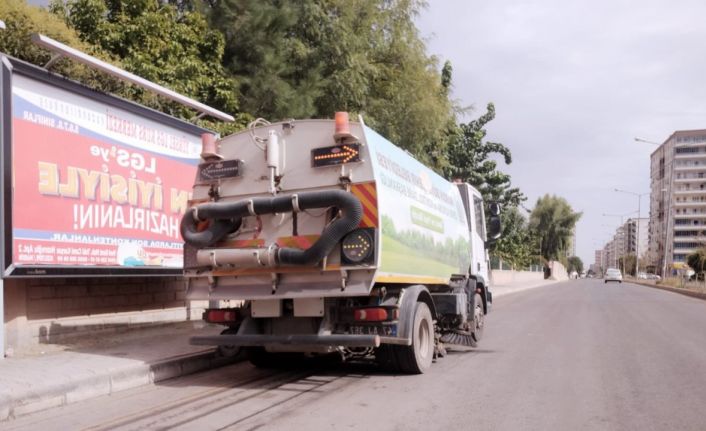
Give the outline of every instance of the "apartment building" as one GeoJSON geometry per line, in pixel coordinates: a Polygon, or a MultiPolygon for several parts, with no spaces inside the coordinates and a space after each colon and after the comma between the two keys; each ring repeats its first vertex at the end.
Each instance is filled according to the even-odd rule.
{"type": "Polygon", "coordinates": [[[676,131],[656,150],[651,155],[651,181],[649,235],[649,251],[648,258],[657,271],[663,275],[683,266],[687,255],[706,244],[706,129],[700,130],[676,131]]]}
{"type": "Polygon", "coordinates": [[[613,239],[608,242],[605,245],[602,252],[602,266],[604,270],[608,268],[617,268],[617,264],[616,241],[613,239]]]}
{"type": "Polygon", "coordinates": [[[603,268],[604,263],[603,258],[603,250],[595,250],[594,260],[594,264],[596,268],[603,268]]]}
{"type": "Polygon", "coordinates": [[[649,218],[632,218],[627,220],[624,226],[624,231],[626,235],[625,254],[640,255],[640,258],[645,258],[648,254],[648,242],[649,218]]]}

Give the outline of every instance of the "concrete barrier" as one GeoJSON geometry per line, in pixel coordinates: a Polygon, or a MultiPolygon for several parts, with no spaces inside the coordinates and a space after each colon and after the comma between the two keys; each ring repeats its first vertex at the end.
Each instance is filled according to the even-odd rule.
{"type": "Polygon", "coordinates": [[[551,274],[550,279],[555,280],[561,281],[568,280],[568,274],[566,268],[558,261],[549,261],[549,267],[551,270],[551,274]]]}
{"type": "Polygon", "coordinates": [[[494,285],[508,285],[526,283],[531,283],[544,280],[543,272],[522,271],[506,270],[491,270],[491,278],[494,285]]]}

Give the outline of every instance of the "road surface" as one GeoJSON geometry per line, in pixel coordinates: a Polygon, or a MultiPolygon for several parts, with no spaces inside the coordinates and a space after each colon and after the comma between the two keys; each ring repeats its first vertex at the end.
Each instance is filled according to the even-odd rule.
{"type": "Polygon", "coordinates": [[[110,430],[155,429],[206,430],[217,429],[250,430],[443,430],[706,430],[706,417],[702,412],[706,401],[706,301],[627,283],[606,285],[600,280],[574,280],[499,298],[489,318],[481,349],[453,352],[437,362],[427,374],[418,376],[392,375],[365,364],[347,364],[314,370],[272,371],[256,369],[246,362],[43,412],[0,424],[0,429],[23,430],[110,430]]]}

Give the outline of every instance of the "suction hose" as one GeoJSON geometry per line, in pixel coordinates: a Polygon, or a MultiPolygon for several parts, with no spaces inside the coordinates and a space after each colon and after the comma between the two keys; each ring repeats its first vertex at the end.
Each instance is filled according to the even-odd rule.
{"type": "Polygon", "coordinates": [[[357,197],[350,193],[340,190],[329,190],[325,191],[307,192],[291,195],[285,195],[269,198],[256,198],[234,202],[219,202],[202,204],[187,210],[182,219],[180,227],[181,235],[187,244],[200,248],[212,246],[238,227],[242,218],[251,215],[261,215],[319,208],[337,207],[342,213],[342,217],[335,220],[326,227],[317,241],[306,250],[285,247],[277,250],[277,260],[279,264],[304,265],[315,265],[328,255],[340,240],[359,225],[362,217],[362,206],[357,197]],[[210,220],[209,226],[200,233],[197,229],[198,222],[210,220]]]}

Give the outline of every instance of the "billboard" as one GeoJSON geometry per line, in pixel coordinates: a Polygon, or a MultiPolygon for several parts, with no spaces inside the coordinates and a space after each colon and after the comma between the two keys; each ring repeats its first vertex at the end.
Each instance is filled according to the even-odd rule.
{"type": "Polygon", "coordinates": [[[141,274],[150,275],[179,274],[182,263],[182,243],[179,232],[180,219],[188,205],[201,149],[201,134],[209,131],[130,102],[103,94],[21,62],[3,57],[2,74],[4,201],[4,259],[6,276],[79,275],[103,274],[130,275],[141,274]]]}

